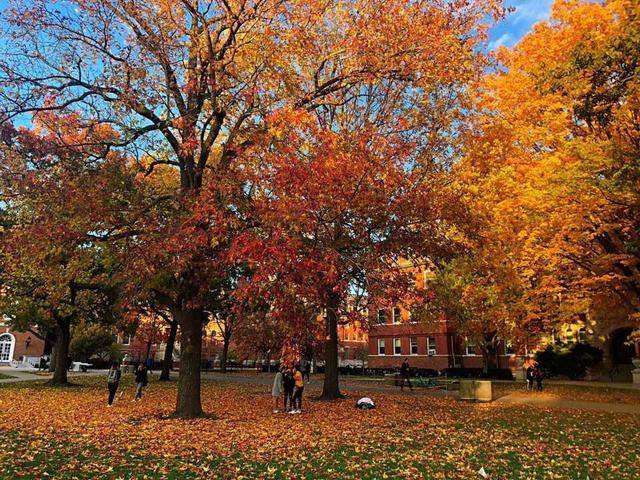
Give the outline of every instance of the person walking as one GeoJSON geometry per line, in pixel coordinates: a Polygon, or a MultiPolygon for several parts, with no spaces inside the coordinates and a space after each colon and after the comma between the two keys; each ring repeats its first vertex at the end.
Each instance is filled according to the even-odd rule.
{"type": "Polygon", "coordinates": [[[287,367],[284,368],[283,375],[284,404],[285,412],[291,412],[293,409],[292,401],[293,403],[293,395],[295,387],[295,382],[292,371],[287,367]]]}
{"type": "Polygon", "coordinates": [[[527,391],[533,391],[534,385],[534,367],[530,365],[526,370],[526,387],[527,391]]]}
{"type": "Polygon", "coordinates": [[[405,380],[411,391],[413,390],[412,385],[410,381],[410,369],[409,364],[407,359],[405,358],[401,366],[400,371],[400,387],[403,392],[405,380]]]}
{"type": "Polygon", "coordinates": [[[109,395],[108,396],[108,406],[111,407],[113,403],[119,384],[121,377],[121,370],[119,364],[114,361],[109,370],[107,377],[107,383],[109,395]]]}
{"type": "Polygon", "coordinates": [[[148,372],[146,366],[142,363],[140,363],[137,368],[135,374],[136,391],[134,400],[136,401],[141,399],[143,395],[143,390],[148,384],[148,372]]]}
{"type": "MultiPolygon", "coordinates": [[[[274,400],[274,408],[273,413],[279,413],[280,400],[283,390],[283,377],[282,368],[279,368],[276,373],[274,379],[272,390],[272,396],[274,400]]],[[[283,409],[286,408],[286,405],[283,405],[283,409]]],[[[286,403],[286,401],[282,403],[286,403]]]]}
{"type": "Polygon", "coordinates": [[[304,385],[303,375],[299,365],[296,365],[293,374],[294,382],[293,405],[293,409],[290,413],[298,414],[302,413],[302,400],[304,385]]]}
{"type": "Polygon", "coordinates": [[[543,383],[544,375],[542,371],[538,366],[534,371],[534,376],[536,383],[536,390],[540,392],[543,390],[543,383]]]}

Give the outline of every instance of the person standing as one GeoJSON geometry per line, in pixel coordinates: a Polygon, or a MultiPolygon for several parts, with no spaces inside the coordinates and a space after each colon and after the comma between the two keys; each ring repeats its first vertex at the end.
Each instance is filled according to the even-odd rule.
{"type": "Polygon", "coordinates": [[[135,374],[136,391],[134,400],[138,400],[142,398],[143,394],[143,390],[148,384],[148,372],[146,366],[142,363],[140,363],[137,368],[135,374]]]}
{"type": "Polygon", "coordinates": [[[147,372],[152,372],[154,364],[154,361],[152,357],[150,356],[148,356],[146,360],[146,366],[147,372]]]}
{"type": "Polygon", "coordinates": [[[121,370],[119,364],[114,361],[109,370],[107,378],[107,383],[109,395],[108,396],[108,406],[110,407],[113,403],[119,384],[121,377],[121,370]]]}
{"type": "Polygon", "coordinates": [[[293,410],[293,395],[295,387],[295,382],[292,371],[289,368],[285,367],[283,374],[284,405],[285,412],[289,412],[293,410]]]}
{"type": "Polygon", "coordinates": [[[404,388],[405,380],[411,391],[413,390],[412,385],[410,381],[410,369],[409,364],[407,359],[405,358],[401,366],[400,371],[400,386],[402,391],[404,388]]]}
{"type": "Polygon", "coordinates": [[[311,361],[307,361],[304,366],[303,373],[303,378],[308,384],[310,380],[311,366],[311,361]]]}
{"type": "Polygon", "coordinates": [[[298,414],[302,412],[302,399],[304,387],[304,382],[302,373],[299,365],[296,365],[294,369],[294,373],[293,375],[294,381],[293,406],[293,410],[289,413],[294,413],[298,414]]]}
{"type": "Polygon", "coordinates": [[[533,391],[534,381],[534,367],[530,365],[526,370],[526,387],[527,391],[533,391]]]}
{"type": "MultiPolygon", "coordinates": [[[[272,396],[274,400],[274,408],[273,413],[279,413],[279,407],[280,397],[282,396],[283,388],[283,375],[281,367],[276,373],[274,379],[272,390],[272,396]]],[[[286,405],[283,406],[286,408],[286,405]]]]}

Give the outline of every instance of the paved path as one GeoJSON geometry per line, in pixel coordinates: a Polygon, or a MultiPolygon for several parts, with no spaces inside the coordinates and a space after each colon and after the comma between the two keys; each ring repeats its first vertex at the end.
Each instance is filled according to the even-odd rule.
{"type": "Polygon", "coordinates": [[[6,375],[12,378],[0,378],[0,383],[13,383],[25,381],[42,380],[48,378],[38,375],[36,375],[28,371],[11,368],[0,368],[0,374],[6,375]]]}
{"type": "Polygon", "coordinates": [[[601,411],[606,412],[635,414],[640,415],[640,404],[605,403],[580,401],[563,399],[554,399],[530,397],[515,394],[511,394],[495,399],[493,403],[509,405],[529,405],[543,408],[560,409],[566,410],[571,409],[601,411]]]}

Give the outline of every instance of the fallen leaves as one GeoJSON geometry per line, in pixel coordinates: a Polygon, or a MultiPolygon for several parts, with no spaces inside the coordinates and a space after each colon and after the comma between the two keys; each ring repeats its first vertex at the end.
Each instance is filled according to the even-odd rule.
{"type": "Polygon", "coordinates": [[[283,478],[335,479],[426,478],[476,478],[481,467],[491,479],[572,478],[638,478],[640,472],[638,455],[640,416],[573,411],[567,412],[493,404],[485,405],[464,404],[448,398],[375,393],[377,408],[368,412],[354,409],[353,398],[332,402],[306,401],[303,415],[271,414],[272,403],[267,387],[208,383],[203,384],[204,407],[209,417],[187,421],[171,418],[176,385],[153,383],[142,402],[132,402],[133,386],[127,386],[125,396],[111,408],[106,408],[106,390],[101,379],[86,379],[81,387],[53,390],[39,385],[0,387],[0,428],[4,442],[0,454],[0,478],[283,478]]]}

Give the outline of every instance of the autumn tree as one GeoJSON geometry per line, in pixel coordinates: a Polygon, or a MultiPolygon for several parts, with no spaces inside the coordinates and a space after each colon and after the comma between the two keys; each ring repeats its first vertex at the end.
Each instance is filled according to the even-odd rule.
{"type": "Polygon", "coordinates": [[[614,298],[628,310],[632,324],[638,312],[639,261],[637,245],[639,237],[638,211],[638,81],[638,8],[635,2],[610,0],[605,2],[556,1],[551,21],[541,23],[516,46],[499,52],[500,70],[487,75],[478,89],[477,120],[468,141],[468,154],[460,170],[461,176],[477,197],[484,210],[490,212],[494,245],[500,245],[517,270],[527,298],[527,314],[521,328],[550,331],[559,323],[576,320],[589,311],[597,311],[599,297],[614,298]]]}
{"type": "Polygon", "coordinates": [[[325,129],[313,115],[292,111],[272,120],[275,138],[268,145],[246,150],[252,166],[247,181],[254,193],[254,215],[260,228],[237,240],[244,249],[256,271],[256,284],[271,284],[275,295],[275,309],[292,314],[291,322],[302,324],[306,319],[293,311],[301,305],[309,307],[315,321],[325,312],[325,374],[323,397],[329,399],[338,397],[338,324],[342,321],[366,320],[362,314],[368,305],[380,301],[399,301],[416,294],[414,265],[428,257],[435,261],[452,254],[463,242],[462,226],[470,223],[464,204],[459,201],[460,195],[450,183],[445,159],[436,156],[442,144],[434,139],[434,144],[422,143],[423,148],[407,138],[406,124],[400,118],[395,126],[389,121],[384,121],[384,136],[374,123],[353,130],[337,125],[325,129]],[[361,309],[352,309],[354,295],[359,297],[361,309]]]}
{"type": "Polygon", "coordinates": [[[0,200],[4,205],[8,223],[2,237],[2,246],[0,250],[1,304],[3,312],[17,328],[26,330],[36,325],[39,331],[52,337],[54,341],[53,362],[55,369],[51,383],[55,385],[67,385],[67,367],[72,326],[82,323],[113,324],[118,287],[114,279],[114,266],[107,250],[102,247],[97,239],[100,223],[94,220],[106,210],[94,210],[96,196],[100,196],[102,188],[117,177],[120,171],[117,157],[109,160],[97,167],[91,166],[84,154],[59,147],[56,136],[76,136],[89,140],[82,128],[73,128],[75,117],[66,117],[64,129],[39,133],[27,131],[15,132],[1,150],[2,166],[0,172],[0,200]]]}
{"type": "MultiPolygon", "coordinates": [[[[400,110],[412,117],[402,106],[416,105],[426,99],[441,107],[456,102],[457,95],[445,85],[463,87],[479,56],[477,44],[482,32],[479,22],[498,7],[495,0],[430,1],[388,0],[319,3],[302,0],[165,1],[75,0],[63,4],[40,0],[16,0],[6,12],[9,27],[2,37],[3,53],[0,68],[1,101],[8,117],[45,110],[80,111],[87,126],[111,125],[120,135],[104,147],[125,149],[141,161],[144,171],[153,176],[158,166],[170,166],[178,180],[172,198],[173,216],[147,225],[148,235],[138,234],[128,252],[139,260],[132,263],[143,276],[152,275],[156,266],[168,271],[174,280],[165,293],[173,299],[181,334],[181,363],[176,413],[184,418],[198,416],[202,411],[199,387],[202,331],[206,318],[203,305],[208,279],[225,271],[219,266],[237,231],[229,226],[236,218],[248,191],[227,181],[240,169],[239,155],[256,141],[256,134],[269,135],[269,114],[284,107],[310,112],[331,110],[339,105],[362,109],[361,98],[367,92],[395,92],[398,84],[408,85],[385,110],[370,110],[371,117],[382,118],[400,110]]],[[[434,126],[425,138],[438,135],[439,108],[429,120],[434,126]]],[[[123,236],[129,229],[121,225],[110,233],[123,236]]]]}
{"type": "Polygon", "coordinates": [[[496,367],[499,353],[499,347],[508,342],[515,346],[527,344],[527,334],[520,328],[524,314],[523,294],[516,272],[511,269],[508,259],[502,258],[499,252],[488,252],[480,247],[446,262],[441,263],[428,275],[425,287],[427,290],[426,301],[412,311],[412,319],[429,323],[446,318],[447,324],[459,334],[478,347],[482,354],[484,371],[496,367]]]}

